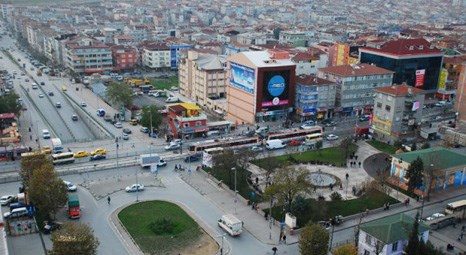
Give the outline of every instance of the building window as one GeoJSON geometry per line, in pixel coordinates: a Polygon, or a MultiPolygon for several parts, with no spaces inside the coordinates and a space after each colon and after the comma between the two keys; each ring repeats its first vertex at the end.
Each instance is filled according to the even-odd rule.
{"type": "Polygon", "coordinates": [[[396,243],[395,241],[392,245],[392,251],[397,251],[398,249],[398,240],[396,243]]]}
{"type": "Polygon", "coordinates": [[[198,120],[195,124],[196,128],[197,127],[201,126],[201,122],[199,121],[198,120]]]}
{"type": "Polygon", "coordinates": [[[378,102],[377,104],[377,108],[381,108],[382,107],[382,103],[378,102]]]}
{"type": "Polygon", "coordinates": [[[386,105],[385,108],[386,111],[390,112],[391,108],[391,106],[390,105],[386,105]]]}
{"type": "Polygon", "coordinates": [[[365,240],[366,244],[367,244],[371,245],[372,241],[371,243],[372,240],[372,237],[370,235],[366,234],[365,240]]]}

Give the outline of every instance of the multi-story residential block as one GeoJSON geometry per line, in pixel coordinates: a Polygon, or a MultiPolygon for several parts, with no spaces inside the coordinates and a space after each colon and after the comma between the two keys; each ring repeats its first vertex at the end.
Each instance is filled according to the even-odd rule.
{"type": "Polygon", "coordinates": [[[300,116],[301,121],[312,119],[319,119],[330,118],[333,116],[336,97],[336,90],[337,84],[334,82],[309,75],[297,75],[296,80],[295,110],[297,115],[300,116]]]}
{"type": "Polygon", "coordinates": [[[393,83],[400,84],[405,82],[409,85],[432,92],[436,92],[439,80],[443,57],[443,52],[439,50],[425,39],[399,39],[399,40],[387,42],[375,48],[363,47],[359,49],[360,53],[360,58],[361,63],[365,63],[374,64],[379,67],[394,71],[393,83]]]}
{"type": "Polygon", "coordinates": [[[378,140],[391,143],[404,139],[416,137],[418,128],[421,123],[425,95],[425,91],[403,84],[377,88],[373,90],[375,91],[374,101],[374,106],[372,124],[373,136],[378,140]]]}
{"type": "Polygon", "coordinates": [[[66,44],[66,58],[67,56],[66,64],[67,68],[71,69],[74,73],[94,73],[108,71],[113,71],[112,54],[110,47],[100,42],[94,40],[90,38],[81,37],[71,41],[66,44]]]}
{"type": "Polygon", "coordinates": [[[303,46],[301,47],[307,46],[307,40],[309,37],[307,33],[306,32],[296,31],[281,31],[279,35],[279,43],[282,44],[291,44],[295,46],[303,46]]]}
{"type": "Polygon", "coordinates": [[[234,44],[229,44],[224,46],[224,55],[228,56],[232,56],[240,52],[250,51],[250,45],[245,45],[236,43],[234,44]]]}
{"type": "Polygon", "coordinates": [[[148,67],[152,69],[166,69],[171,67],[171,59],[170,50],[169,46],[163,43],[151,43],[143,45],[141,52],[142,56],[141,57],[143,66],[148,67]]]}
{"type": "Polygon", "coordinates": [[[458,87],[460,75],[463,63],[466,63],[466,56],[444,56],[443,67],[440,75],[438,91],[436,95],[437,98],[450,101],[454,98],[458,87]]]}
{"type": "Polygon", "coordinates": [[[350,64],[357,64],[359,61],[359,54],[358,50],[360,46],[351,45],[347,43],[337,42],[332,45],[328,50],[329,50],[329,66],[336,66],[350,64]],[[354,57],[353,55],[352,53],[354,53],[354,57]]]}
{"type": "Polygon", "coordinates": [[[328,55],[322,51],[316,48],[312,48],[305,52],[299,52],[294,56],[290,59],[296,64],[296,75],[302,75],[300,74],[309,75],[316,75],[319,68],[327,67],[328,59],[328,55]]]}
{"type": "Polygon", "coordinates": [[[454,109],[457,114],[457,120],[461,122],[466,123],[466,62],[462,64],[461,64],[460,68],[456,98],[455,102],[454,109]]]}
{"type": "Polygon", "coordinates": [[[249,123],[253,124],[257,122],[283,120],[287,119],[293,108],[295,92],[295,70],[296,66],[291,60],[288,52],[280,50],[269,50],[267,51],[251,51],[238,53],[228,59],[228,76],[230,79],[227,90],[228,119],[240,123],[249,123]]]}
{"type": "Polygon", "coordinates": [[[190,138],[199,137],[203,135],[208,131],[207,122],[207,116],[203,113],[199,107],[193,104],[185,103],[177,103],[168,105],[168,111],[167,116],[168,122],[170,129],[172,135],[177,138],[190,138]]]}
{"type": "Polygon", "coordinates": [[[370,113],[373,107],[373,89],[380,87],[389,86],[392,84],[393,72],[373,65],[363,64],[358,65],[348,65],[328,67],[319,69],[318,77],[335,82],[337,83],[336,92],[336,112],[340,112],[340,116],[351,116],[370,113]]]}
{"type": "Polygon", "coordinates": [[[183,51],[191,48],[191,46],[187,44],[171,44],[173,45],[169,45],[170,53],[170,68],[173,69],[178,69],[179,61],[182,55],[182,53],[183,51]]]}
{"type": "MultiPolygon", "coordinates": [[[[405,253],[404,250],[408,242],[410,234],[414,225],[415,219],[404,214],[397,214],[386,217],[362,224],[359,233],[358,254],[371,255],[401,255],[405,253]]],[[[423,242],[427,242],[429,237],[429,227],[423,223],[421,221],[418,226],[418,231],[420,238],[423,242]]]]}
{"type": "Polygon", "coordinates": [[[223,112],[225,110],[226,86],[227,82],[226,57],[222,56],[201,53],[195,50],[189,50],[186,58],[181,59],[179,67],[179,80],[180,94],[195,101],[199,105],[203,106],[214,111],[219,110],[223,112]]]}
{"type": "Polygon", "coordinates": [[[136,48],[135,47],[120,45],[114,45],[116,46],[111,46],[110,49],[112,53],[113,65],[113,70],[116,71],[133,70],[136,66],[138,62],[137,57],[138,57],[138,53],[136,48]]]}

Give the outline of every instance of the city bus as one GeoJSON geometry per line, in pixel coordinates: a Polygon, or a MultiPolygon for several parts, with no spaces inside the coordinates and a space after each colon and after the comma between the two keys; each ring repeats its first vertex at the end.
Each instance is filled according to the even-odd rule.
{"type": "Polygon", "coordinates": [[[54,154],[52,156],[52,162],[54,165],[61,164],[73,163],[75,162],[74,153],[70,152],[66,152],[62,153],[54,154]]]}
{"type": "Polygon", "coordinates": [[[457,215],[455,216],[461,219],[464,219],[466,215],[466,200],[461,200],[459,201],[458,201],[447,204],[447,206],[445,210],[445,213],[448,215],[457,215]]]}
{"type": "Polygon", "coordinates": [[[244,138],[239,138],[219,140],[213,140],[191,144],[189,147],[189,153],[201,153],[206,149],[220,147],[232,149],[246,147],[251,147],[256,145],[260,145],[260,139],[257,137],[242,137],[244,138]]]}
{"type": "Polygon", "coordinates": [[[305,144],[308,145],[315,145],[317,142],[322,141],[323,141],[322,133],[313,133],[315,134],[310,134],[305,136],[305,144]]]}
{"type": "Polygon", "coordinates": [[[213,148],[209,148],[204,150],[203,152],[202,165],[208,167],[212,168],[213,166],[213,155],[220,154],[224,152],[224,148],[222,147],[215,147],[213,148]]]}
{"type": "Polygon", "coordinates": [[[272,133],[267,135],[267,140],[281,140],[286,143],[287,143],[292,140],[301,140],[301,141],[305,140],[306,136],[311,135],[315,136],[316,137],[322,137],[323,133],[322,127],[318,126],[312,128],[287,131],[279,133],[272,133]]]}

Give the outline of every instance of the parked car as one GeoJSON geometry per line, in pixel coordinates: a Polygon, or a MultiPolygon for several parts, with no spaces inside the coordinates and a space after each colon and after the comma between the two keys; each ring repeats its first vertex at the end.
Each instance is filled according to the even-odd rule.
{"type": "Polygon", "coordinates": [[[166,99],[166,103],[174,103],[179,101],[178,97],[169,97],[166,99]]]}
{"type": "Polygon", "coordinates": [[[144,133],[148,133],[149,131],[150,130],[146,127],[141,127],[140,131],[144,133]]]}
{"type": "Polygon", "coordinates": [[[181,146],[180,144],[174,143],[173,142],[169,144],[170,145],[165,146],[165,150],[169,151],[174,150],[176,150],[180,148],[181,146]]]}
{"type": "Polygon", "coordinates": [[[107,149],[100,148],[96,149],[97,150],[91,152],[92,157],[93,156],[95,155],[106,154],[107,151],[105,150],[107,149]]]}
{"type": "Polygon", "coordinates": [[[126,187],[125,190],[127,192],[134,192],[143,191],[144,189],[144,185],[142,184],[133,184],[131,185],[126,187]]]}
{"type": "Polygon", "coordinates": [[[263,151],[263,147],[261,146],[255,145],[257,146],[253,146],[249,149],[252,151],[257,152],[263,151]]]}
{"type": "Polygon", "coordinates": [[[316,123],[313,121],[307,121],[303,123],[300,127],[302,129],[307,129],[312,128],[316,126],[316,123]]]}
{"type": "Polygon", "coordinates": [[[130,129],[126,128],[121,131],[125,134],[131,134],[132,132],[130,129]]]}
{"type": "Polygon", "coordinates": [[[328,134],[330,135],[327,135],[326,139],[329,141],[337,140],[340,138],[338,136],[333,134],[328,134]]]}
{"type": "Polygon", "coordinates": [[[129,140],[129,135],[125,133],[124,133],[122,137],[124,141],[125,140],[129,140]]]}
{"type": "Polygon", "coordinates": [[[90,161],[101,160],[106,158],[106,155],[104,154],[96,154],[98,155],[94,155],[90,157],[90,161]]]}
{"type": "Polygon", "coordinates": [[[6,196],[2,196],[0,199],[0,204],[3,205],[7,205],[11,203],[14,198],[14,196],[12,195],[4,195],[6,196]]]}
{"type": "Polygon", "coordinates": [[[88,157],[89,156],[89,152],[85,151],[79,151],[75,153],[74,156],[76,158],[88,157]]]}
{"type": "Polygon", "coordinates": [[[332,126],[336,126],[336,122],[331,119],[326,119],[322,121],[321,124],[328,127],[332,126]]]}
{"type": "Polygon", "coordinates": [[[68,181],[63,181],[65,185],[66,186],[68,191],[75,191],[77,190],[77,186],[74,184],[68,181]]]}
{"type": "Polygon", "coordinates": [[[62,222],[56,221],[46,221],[46,223],[43,228],[44,234],[49,234],[54,231],[60,229],[63,224],[62,222]]]}
{"type": "Polygon", "coordinates": [[[193,155],[187,155],[189,156],[185,157],[184,162],[195,162],[200,160],[201,159],[201,155],[195,154],[191,154],[193,155]]]}
{"type": "Polygon", "coordinates": [[[117,122],[113,124],[115,125],[114,126],[117,128],[122,128],[123,127],[121,122],[117,122]]]}

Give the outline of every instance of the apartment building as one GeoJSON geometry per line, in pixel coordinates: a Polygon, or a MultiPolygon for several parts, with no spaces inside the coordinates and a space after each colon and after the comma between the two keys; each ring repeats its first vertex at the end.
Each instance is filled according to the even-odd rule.
{"type": "Polygon", "coordinates": [[[374,105],[372,127],[374,138],[381,141],[392,143],[399,140],[412,138],[415,137],[422,118],[422,112],[424,104],[425,93],[423,90],[408,86],[406,83],[401,85],[395,85],[384,87],[374,89],[375,96],[374,99],[374,105]]]}
{"type": "Polygon", "coordinates": [[[142,61],[142,65],[149,68],[154,69],[163,69],[170,68],[170,60],[171,62],[170,53],[170,49],[167,44],[163,43],[152,43],[146,44],[142,47],[141,55],[142,61]]]}
{"type": "Polygon", "coordinates": [[[189,50],[186,58],[181,59],[179,66],[179,78],[180,94],[186,97],[194,100],[197,104],[212,110],[214,111],[218,110],[224,112],[225,108],[226,88],[227,83],[226,58],[222,56],[207,54],[194,50],[189,50]]]}
{"type": "Polygon", "coordinates": [[[312,48],[305,52],[299,52],[290,59],[296,64],[296,75],[316,75],[319,68],[327,67],[328,63],[328,55],[319,49],[315,48],[312,48]]]}
{"type": "Polygon", "coordinates": [[[369,114],[373,107],[374,102],[373,93],[373,89],[380,87],[391,86],[394,72],[373,65],[365,64],[361,64],[359,65],[347,65],[328,67],[319,69],[318,76],[320,78],[332,81],[337,83],[336,92],[336,112],[340,112],[340,116],[351,116],[365,114],[369,114]]]}
{"type": "Polygon", "coordinates": [[[76,73],[92,73],[108,71],[113,71],[112,54],[109,46],[97,41],[90,38],[81,37],[71,41],[66,44],[66,67],[76,73]]]}
{"type": "Polygon", "coordinates": [[[133,70],[136,66],[138,61],[137,60],[138,52],[137,54],[137,50],[135,47],[120,45],[116,45],[110,47],[112,54],[114,71],[116,71],[133,70]]]}
{"type": "Polygon", "coordinates": [[[313,75],[297,75],[296,80],[295,110],[301,121],[304,121],[310,119],[319,119],[330,118],[333,116],[336,96],[336,83],[331,81],[319,78],[313,75]]]}

